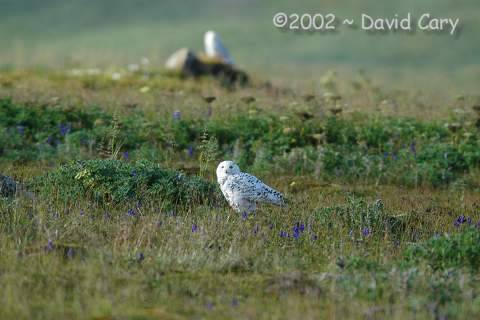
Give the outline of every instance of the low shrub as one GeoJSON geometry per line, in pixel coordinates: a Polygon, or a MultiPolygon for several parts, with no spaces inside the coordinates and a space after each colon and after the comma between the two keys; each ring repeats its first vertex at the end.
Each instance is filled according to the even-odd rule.
{"type": "Polygon", "coordinates": [[[223,204],[220,197],[218,187],[214,184],[195,176],[188,176],[178,171],[163,169],[159,165],[146,161],[139,161],[133,164],[117,160],[86,160],[84,161],[74,161],[64,165],[42,176],[34,178],[29,186],[32,191],[49,198],[73,203],[81,198],[87,198],[97,202],[109,204],[117,204],[128,201],[156,201],[169,208],[180,206],[189,208],[200,204],[215,205],[223,204]]]}

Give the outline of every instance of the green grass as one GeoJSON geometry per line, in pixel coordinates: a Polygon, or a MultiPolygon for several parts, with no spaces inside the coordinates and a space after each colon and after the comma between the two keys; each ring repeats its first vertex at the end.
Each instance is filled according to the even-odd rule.
{"type": "Polygon", "coordinates": [[[445,100],[420,92],[390,90],[372,83],[365,73],[349,80],[332,78],[320,87],[290,87],[266,84],[255,78],[251,86],[229,89],[210,79],[180,80],[152,70],[148,73],[130,74],[114,82],[107,71],[95,76],[70,76],[64,71],[4,72],[0,77],[0,172],[21,181],[34,195],[0,198],[0,319],[39,319],[190,319],[385,318],[450,319],[477,318],[480,312],[478,259],[479,221],[479,142],[478,115],[471,107],[479,102],[477,95],[450,96],[445,100]],[[246,218],[227,207],[216,185],[214,170],[220,159],[238,160],[242,167],[284,193],[290,202],[287,208],[261,206],[257,213],[246,218]],[[218,97],[210,106],[201,98],[207,94],[218,97]],[[254,102],[244,102],[247,95],[257,98],[254,102]]]}

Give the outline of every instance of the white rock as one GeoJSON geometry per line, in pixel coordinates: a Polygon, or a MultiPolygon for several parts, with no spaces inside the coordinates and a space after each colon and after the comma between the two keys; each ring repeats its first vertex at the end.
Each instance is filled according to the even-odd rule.
{"type": "Polygon", "coordinates": [[[165,66],[167,70],[177,72],[181,72],[187,70],[193,61],[197,60],[196,55],[190,50],[186,48],[182,48],[173,53],[166,61],[165,66]]]}

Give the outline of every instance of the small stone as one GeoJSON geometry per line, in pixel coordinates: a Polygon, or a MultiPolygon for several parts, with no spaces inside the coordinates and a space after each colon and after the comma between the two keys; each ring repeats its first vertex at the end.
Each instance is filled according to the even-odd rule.
{"type": "Polygon", "coordinates": [[[0,197],[11,197],[15,196],[17,189],[17,182],[11,178],[0,174],[0,197]]]}

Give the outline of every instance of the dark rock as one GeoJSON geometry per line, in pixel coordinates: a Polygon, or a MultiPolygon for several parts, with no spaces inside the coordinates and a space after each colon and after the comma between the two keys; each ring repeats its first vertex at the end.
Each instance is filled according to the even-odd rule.
{"type": "Polygon", "coordinates": [[[223,84],[228,86],[236,84],[243,85],[247,84],[249,79],[248,75],[244,72],[235,68],[231,65],[225,63],[220,60],[197,56],[194,52],[186,48],[182,48],[171,55],[167,60],[165,66],[167,71],[184,76],[198,77],[203,76],[212,76],[220,80],[223,84]]]}
{"type": "Polygon", "coordinates": [[[17,191],[17,182],[11,178],[0,174],[0,197],[14,197],[17,191]]]}

